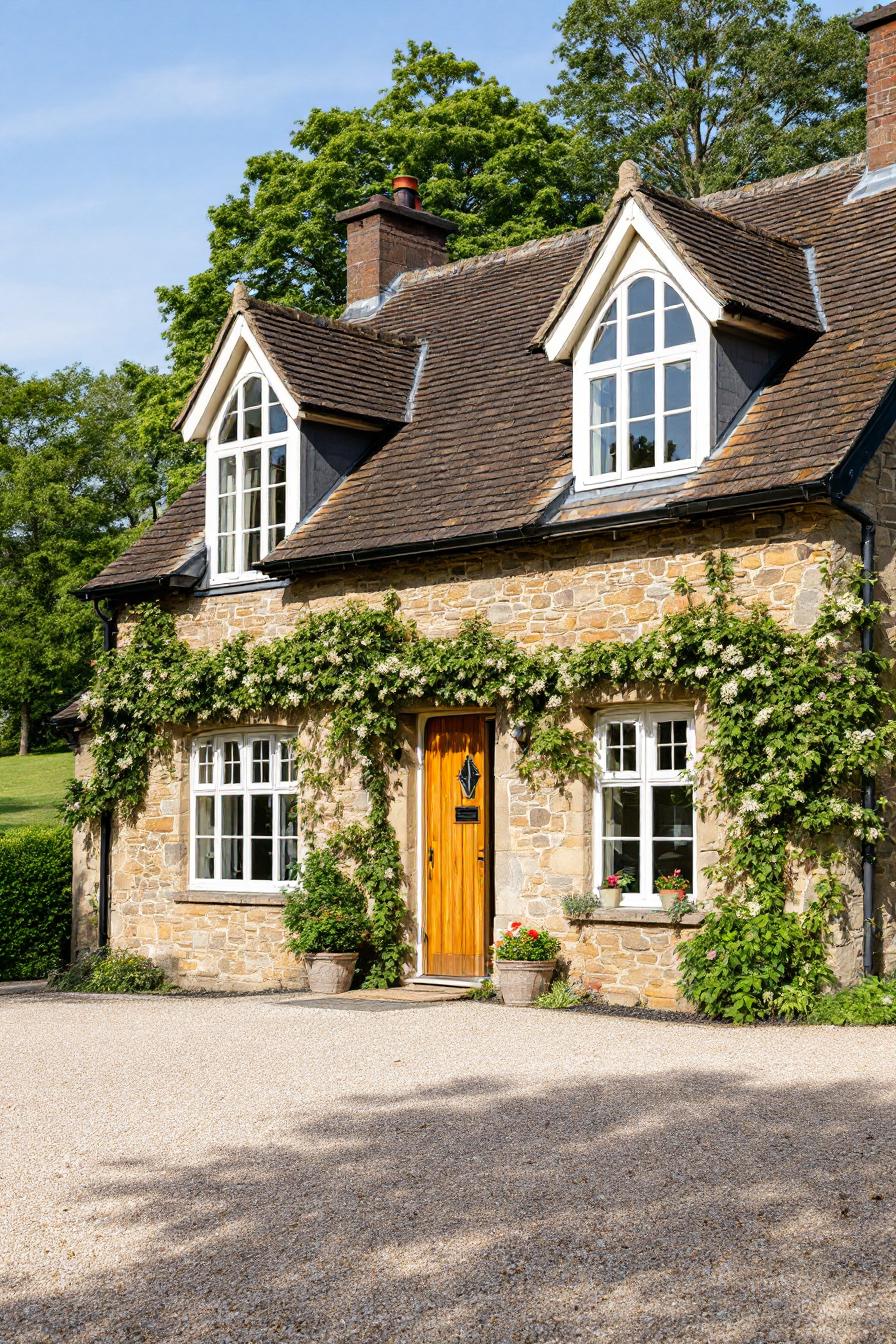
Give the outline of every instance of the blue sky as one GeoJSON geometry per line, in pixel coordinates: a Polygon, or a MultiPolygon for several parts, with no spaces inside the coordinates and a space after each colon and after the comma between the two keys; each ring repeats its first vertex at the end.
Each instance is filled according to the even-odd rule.
{"type": "MultiPolygon", "coordinates": [[[[0,82],[0,175],[4,188],[0,213],[0,362],[38,373],[78,360],[96,368],[112,367],[123,357],[158,363],[164,355],[153,287],[183,279],[206,264],[207,208],[238,187],[248,155],[287,144],[291,125],[313,105],[364,105],[388,80],[392,50],[410,38],[432,40],[473,58],[524,97],[539,97],[550,79],[555,20],[564,0],[329,0],[327,4],[293,0],[47,0],[3,0],[3,78],[0,82]]],[[[825,14],[846,8],[824,0],[825,14]]]]}

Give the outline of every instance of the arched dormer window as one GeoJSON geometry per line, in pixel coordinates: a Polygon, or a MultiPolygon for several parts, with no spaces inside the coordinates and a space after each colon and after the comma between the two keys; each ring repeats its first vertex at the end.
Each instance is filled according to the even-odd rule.
{"type": "Polygon", "coordinates": [[[709,395],[708,340],[705,324],[662,273],[641,273],[620,282],[588,330],[576,356],[576,474],[579,485],[607,484],[629,477],[672,475],[692,468],[708,451],[709,395]]]}
{"type": "Polygon", "coordinates": [[[218,581],[237,580],[252,575],[260,559],[270,553],[286,534],[288,525],[292,522],[290,506],[290,460],[291,426],[278,398],[264,377],[252,372],[236,385],[214,428],[209,441],[209,470],[211,476],[209,534],[212,539],[212,577],[218,581]]]}

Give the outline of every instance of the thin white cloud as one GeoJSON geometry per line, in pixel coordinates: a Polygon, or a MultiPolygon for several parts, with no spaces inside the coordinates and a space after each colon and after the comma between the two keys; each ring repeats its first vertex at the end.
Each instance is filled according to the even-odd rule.
{"type": "Polygon", "coordinates": [[[67,104],[52,104],[20,110],[0,119],[0,143],[11,144],[56,139],[90,130],[191,118],[239,117],[253,106],[267,106],[288,96],[303,105],[309,96],[328,98],[362,93],[381,82],[382,72],[373,66],[341,67],[337,77],[321,72],[316,75],[300,67],[254,73],[190,64],[133,73],[92,95],[67,104]]]}

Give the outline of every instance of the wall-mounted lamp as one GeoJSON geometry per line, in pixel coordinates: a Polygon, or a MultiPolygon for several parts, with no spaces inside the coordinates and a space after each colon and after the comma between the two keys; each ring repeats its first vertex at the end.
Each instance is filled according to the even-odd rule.
{"type": "Polygon", "coordinates": [[[521,751],[525,751],[529,744],[531,735],[530,729],[528,725],[521,723],[516,723],[510,730],[510,735],[517,744],[521,751]]]}

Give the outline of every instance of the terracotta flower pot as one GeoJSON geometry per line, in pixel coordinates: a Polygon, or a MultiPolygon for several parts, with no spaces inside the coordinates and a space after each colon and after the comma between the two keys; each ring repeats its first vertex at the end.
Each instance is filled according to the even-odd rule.
{"type": "Polygon", "coordinates": [[[658,892],[663,909],[667,911],[671,910],[675,902],[686,895],[686,889],[665,889],[658,892]]]}
{"type": "Polygon", "coordinates": [[[496,960],[495,965],[498,986],[504,1004],[510,1006],[528,1006],[549,988],[556,964],[556,958],[546,961],[496,960]]]}
{"type": "Polygon", "coordinates": [[[323,996],[341,994],[350,989],[358,957],[358,953],[337,953],[322,952],[314,954],[305,954],[310,993],[323,996]]]}
{"type": "Polygon", "coordinates": [[[609,909],[614,909],[619,907],[622,899],[622,890],[617,886],[611,887],[601,887],[600,891],[601,903],[601,907],[609,909]]]}

